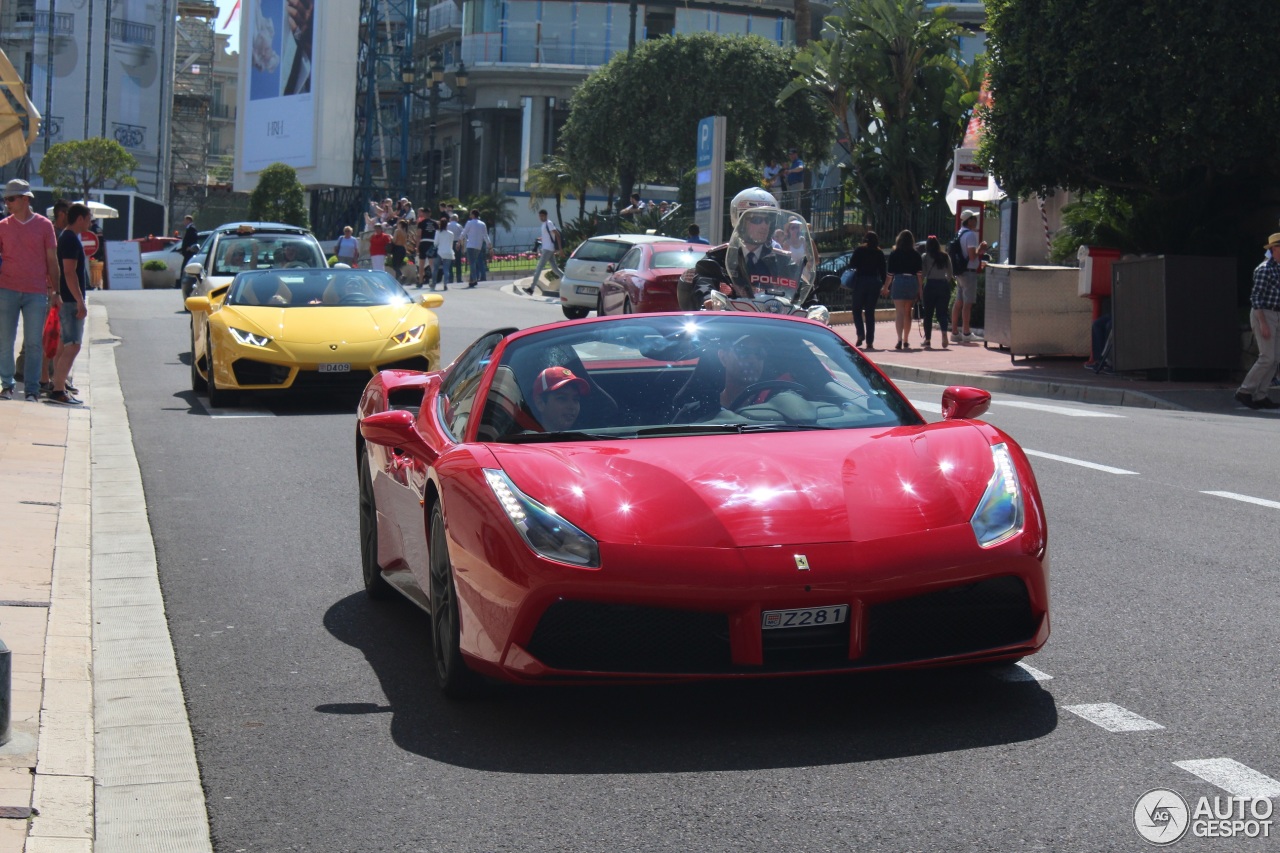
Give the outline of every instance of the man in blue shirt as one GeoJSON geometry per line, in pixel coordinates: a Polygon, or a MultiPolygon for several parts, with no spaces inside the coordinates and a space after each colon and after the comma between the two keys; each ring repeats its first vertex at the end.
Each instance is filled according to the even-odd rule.
{"type": "Polygon", "coordinates": [[[1271,400],[1267,395],[1270,384],[1280,362],[1280,233],[1273,233],[1265,247],[1270,257],[1254,269],[1250,305],[1250,322],[1258,347],[1258,358],[1235,394],[1236,400],[1251,409],[1280,409],[1280,404],[1271,400]]]}
{"type": "Polygon", "coordinates": [[[805,165],[803,161],[800,157],[798,149],[794,148],[789,150],[790,162],[785,172],[786,180],[786,189],[789,191],[797,191],[803,188],[805,165]]]}
{"type": "Polygon", "coordinates": [[[689,225],[687,233],[686,242],[698,244],[709,244],[709,241],[700,235],[700,227],[695,223],[689,225]]]}

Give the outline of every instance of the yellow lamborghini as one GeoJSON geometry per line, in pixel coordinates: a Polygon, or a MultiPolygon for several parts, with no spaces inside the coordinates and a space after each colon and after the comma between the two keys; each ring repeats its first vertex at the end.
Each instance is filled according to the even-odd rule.
{"type": "Polygon", "coordinates": [[[389,273],[359,269],[334,268],[245,271],[205,296],[190,296],[185,303],[191,315],[192,387],[195,392],[207,392],[213,408],[232,404],[238,391],[337,386],[360,388],[380,369],[399,368],[428,371],[439,367],[440,350],[438,320],[432,309],[443,304],[443,296],[432,292],[415,301],[389,273]]]}

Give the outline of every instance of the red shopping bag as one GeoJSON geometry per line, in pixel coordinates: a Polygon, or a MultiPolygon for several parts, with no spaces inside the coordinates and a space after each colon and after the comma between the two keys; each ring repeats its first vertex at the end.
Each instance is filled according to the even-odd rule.
{"type": "Polygon", "coordinates": [[[50,306],[44,326],[42,343],[45,358],[52,359],[56,354],[61,332],[60,315],[59,306],[50,306]]]}

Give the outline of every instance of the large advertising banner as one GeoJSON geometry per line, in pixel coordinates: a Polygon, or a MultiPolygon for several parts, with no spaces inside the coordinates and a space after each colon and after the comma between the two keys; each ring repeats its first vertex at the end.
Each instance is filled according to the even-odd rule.
{"type": "Polygon", "coordinates": [[[245,0],[242,6],[241,44],[242,72],[248,77],[247,96],[244,100],[240,170],[253,173],[277,162],[300,168],[315,166],[315,106],[312,90],[312,71],[320,56],[313,56],[314,38],[322,12],[315,0],[245,0]]]}

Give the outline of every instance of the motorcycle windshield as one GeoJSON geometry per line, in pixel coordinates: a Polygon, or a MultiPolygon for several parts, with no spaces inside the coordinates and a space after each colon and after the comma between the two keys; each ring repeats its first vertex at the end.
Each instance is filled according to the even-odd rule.
{"type": "Polygon", "coordinates": [[[739,287],[749,287],[751,292],[784,297],[797,304],[803,302],[813,288],[817,263],[816,248],[807,224],[799,214],[775,208],[761,207],[747,210],[741,216],[729,242],[726,258],[727,273],[739,287]]]}

